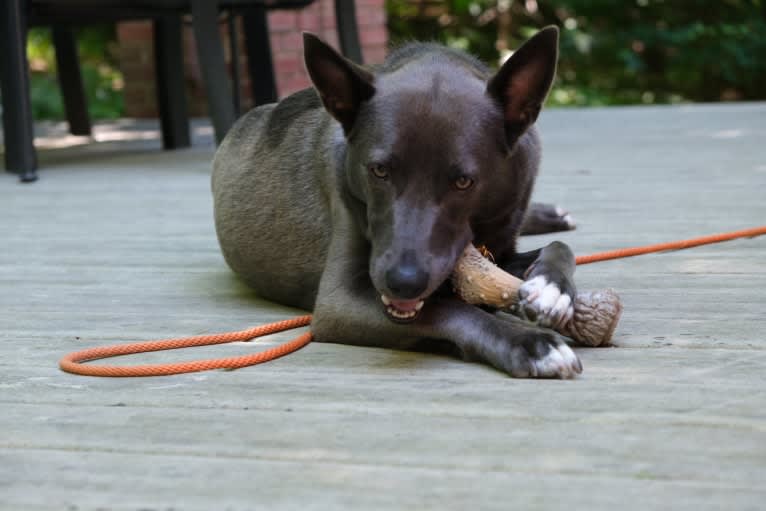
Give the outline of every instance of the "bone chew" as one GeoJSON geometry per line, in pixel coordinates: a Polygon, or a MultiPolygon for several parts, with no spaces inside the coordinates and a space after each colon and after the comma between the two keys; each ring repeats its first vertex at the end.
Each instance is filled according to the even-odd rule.
{"type": "MultiPolygon", "coordinates": [[[[518,302],[518,291],[523,281],[509,274],[484,257],[473,244],[469,244],[458,261],[451,277],[455,291],[467,303],[488,305],[502,309],[509,309],[518,302]]],[[[572,320],[558,329],[559,332],[583,344],[590,346],[601,346],[609,342],[621,315],[622,307],[619,297],[612,289],[577,294],[574,304],[574,315],[572,320]]]]}
{"type": "Polygon", "coordinates": [[[594,347],[608,344],[616,328],[622,312],[622,305],[619,297],[613,289],[606,289],[602,290],[577,293],[574,304],[574,317],[560,329],[561,333],[583,344],[594,347]]]}

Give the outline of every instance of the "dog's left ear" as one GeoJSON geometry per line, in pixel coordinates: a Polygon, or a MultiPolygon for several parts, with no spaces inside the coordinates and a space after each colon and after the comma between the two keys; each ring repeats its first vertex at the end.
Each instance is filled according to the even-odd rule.
{"type": "Polygon", "coordinates": [[[558,53],[558,43],[559,31],[556,26],[550,26],[542,29],[520,47],[488,82],[487,93],[500,104],[503,110],[508,146],[512,147],[518,139],[536,120],[553,82],[555,76],[558,53]]]}
{"type": "Polygon", "coordinates": [[[362,103],[370,99],[374,94],[373,75],[361,67],[346,59],[316,36],[304,31],[303,36],[305,65],[312,81],[321,98],[326,110],[341,124],[346,135],[350,132],[362,103]]]}

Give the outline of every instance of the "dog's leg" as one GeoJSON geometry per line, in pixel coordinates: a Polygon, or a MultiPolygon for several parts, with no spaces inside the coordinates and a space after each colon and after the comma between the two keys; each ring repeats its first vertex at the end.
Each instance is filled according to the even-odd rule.
{"type": "Polygon", "coordinates": [[[521,235],[540,234],[571,230],[575,229],[575,223],[572,217],[568,212],[557,206],[549,204],[531,203],[526,211],[521,228],[521,235]]]}
{"type": "Polygon", "coordinates": [[[395,323],[386,316],[379,295],[370,282],[368,271],[369,257],[367,243],[354,228],[348,211],[343,208],[335,208],[333,233],[314,311],[312,330],[317,341],[400,349],[418,349],[423,339],[439,339],[453,344],[463,359],[487,363],[515,377],[571,377],[583,370],[580,361],[561,336],[552,331],[526,324],[509,322],[490,313],[452,297],[433,297],[425,306],[418,317],[410,323],[395,323]]]}
{"type": "Polygon", "coordinates": [[[518,313],[523,318],[546,328],[554,328],[563,324],[571,319],[574,313],[574,300],[576,296],[576,288],[574,283],[575,259],[571,250],[565,243],[553,242],[541,249],[515,255],[508,264],[500,265],[507,271],[525,280],[519,291],[520,302],[518,306],[518,313]]]}

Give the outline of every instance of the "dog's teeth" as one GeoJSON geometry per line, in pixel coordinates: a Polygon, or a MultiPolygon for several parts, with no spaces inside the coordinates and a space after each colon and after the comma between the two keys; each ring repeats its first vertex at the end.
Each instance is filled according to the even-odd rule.
{"type": "Polygon", "coordinates": [[[399,319],[408,319],[412,318],[416,315],[416,311],[398,311],[392,307],[388,307],[387,310],[390,315],[399,319]]]}
{"type": "Polygon", "coordinates": [[[412,319],[417,316],[417,315],[424,305],[424,301],[422,300],[418,301],[414,306],[414,307],[408,310],[401,310],[396,308],[393,304],[394,300],[382,294],[381,295],[381,300],[386,306],[387,313],[394,318],[405,320],[412,319]]]}

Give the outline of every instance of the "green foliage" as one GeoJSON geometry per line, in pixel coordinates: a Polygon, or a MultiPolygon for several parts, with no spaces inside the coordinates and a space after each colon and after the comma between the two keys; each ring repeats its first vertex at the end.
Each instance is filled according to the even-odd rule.
{"type": "Polygon", "coordinates": [[[516,47],[539,27],[554,23],[562,29],[561,52],[557,81],[549,103],[561,105],[589,105],[766,99],[766,3],[762,0],[688,0],[683,2],[666,0],[526,0],[388,0],[389,26],[394,41],[426,38],[467,49],[491,63],[498,63],[498,46],[516,47]]]}
{"type": "MultiPolygon", "coordinates": [[[[122,93],[122,78],[113,56],[115,52],[115,34],[112,26],[94,26],[77,31],[76,35],[82,75],[90,116],[95,119],[114,118],[122,116],[124,112],[124,105],[122,93]]],[[[55,49],[52,43],[49,29],[37,28],[29,30],[27,52],[31,67],[30,86],[33,115],[35,119],[63,120],[65,116],[63,102],[56,75],[55,49]]]]}
{"type": "Polygon", "coordinates": [[[496,29],[487,13],[491,13],[496,2],[485,0],[386,0],[389,34],[393,44],[398,45],[411,41],[437,41],[455,48],[466,50],[488,62],[496,61],[498,57],[495,42],[496,29]]]}
{"type": "Polygon", "coordinates": [[[30,92],[32,108],[32,115],[35,120],[47,119],[52,120],[60,120],[64,119],[64,109],[62,99],[56,78],[46,73],[33,73],[30,78],[30,92]]]}

